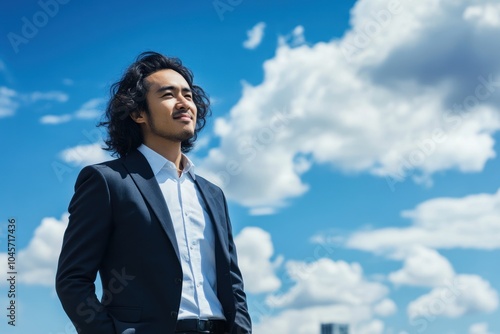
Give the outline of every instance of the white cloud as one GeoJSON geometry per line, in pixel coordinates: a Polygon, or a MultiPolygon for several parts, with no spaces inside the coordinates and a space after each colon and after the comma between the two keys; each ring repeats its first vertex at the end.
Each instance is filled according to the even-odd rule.
{"type": "Polygon", "coordinates": [[[500,4],[487,3],[480,5],[476,5],[467,7],[463,14],[465,20],[473,22],[479,26],[496,28],[500,27],[500,4]]]}
{"type": "Polygon", "coordinates": [[[378,319],[374,319],[366,323],[360,324],[354,333],[373,334],[382,334],[384,331],[384,323],[378,319]]]}
{"type": "MultiPolygon", "coordinates": [[[[222,149],[211,149],[207,158],[201,160],[200,167],[201,173],[218,184],[225,187],[226,193],[232,199],[238,198],[240,203],[255,209],[254,214],[258,214],[266,211],[275,212],[269,208],[276,208],[285,205],[284,197],[292,193],[298,196],[304,193],[309,188],[301,182],[295,171],[295,165],[301,162],[294,162],[294,153],[276,146],[273,153],[268,152],[270,143],[285,134],[284,128],[291,118],[289,113],[277,110],[267,112],[267,124],[261,128],[253,129],[255,123],[252,116],[248,115],[249,119],[242,119],[243,124],[248,121],[249,131],[238,129],[237,126],[227,133],[228,138],[235,136],[232,141],[227,141],[225,145],[236,155],[228,157],[222,149]],[[262,183],[271,179],[273,180],[266,185],[262,183]],[[254,168],[257,163],[259,168],[254,168]],[[235,134],[240,131],[240,135],[235,134]]],[[[216,129],[219,133],[228,129],[222,119],[216,129]]]]}
{"type": "MultiPolygon", "coordinates": [[[[211,138],[210,135],[205,135],[198,137],[195,143],[195,145],[192,151],[194,153],[195,153],[200,150],[208,147],[210,143],[211,138]]],[[[194,157],[191,158],[194,159],[194,157]]]]}
{"type": "Polygon", "coordinates": [[[372,332],[366,331],[366,327],[370,325],[372,314],[369,307],[363,306],[334,305],[320,306],[314,306],[299,310],[295,309],[288,309],[275,316],[270,317],[251,309],[253,305],[249,305],[254,323],[254,332],[261,334],[303,334],[320,333],[321,323],[334,323],[349,324],[349,328],[350,332],[360,334],[380,334],[383,332],[372,332]],[[355,329],[364,329],[362,332],[355,329]]]}
{"type": "Polygon", "coordinates": [[[52,124],[52,125],[64,123],[69,122],[72,118],[72,116],[68,114],[65,114],[61,115],[45,115],[40,118],[40,123],[45,124],[52,124]]]}
{"type": "Polygon", "coordinates": [[[429,286],[430,287],[441,285],[453,278],[455,274],[453,268],[447,259],[434,250],[421,246],[415,246],[408,250],[405,256],[403,268],[399,270],[389,274],[388,278],[393,283],[397,285],[429,286]]]}
{"type": "MultiPolygon", "coordinates": [[[[384,323],[375,316],[385,317],[396,312],[396,307],[393,301],[387,298],[388,289],[382,283],[370,281],[364,277],[361,266],[356,263],[336,262],[327,258],[317,258],[314,262],[290,261],[286,262],[286,281],[292,284],[283,291],[268,294],[264,301],[250,301],[249,308],[253,318],[255,332],[265,334],[283,334],[287,333],[306,334],[318,332],[322,323],[334,323],[348,324],[351,332],[359,334],[383,334],[384,323]]],[[[271,240],[268,234],[259,228],[245,228],[235,239],[239,251],[240,263],[243,272],[247,291],[258,283],[250,283],[255,277],[267,282],[269,277],[274,275],[273,270],[277,263],[271,264],[270,259],[273,253],[271,240]],[[263,246],[255,248],[256,243],[263,246]]]]}
{"type": "MultiPolygon", "coordinates": [[[[42,219],[41,224],[35,229],[33,237],[26,248],[19,250],[18,254],[17,263],[18,278],[19,282],[32,285],[54,286],[57,263],[62,244],[63,237],[65,229],[68,223],[68,214],[63,214],[60,220],[50,217],[42,219]]],[[[7,253],[0,253],[0,259],[1,263],[7,263],[7,253]]],[[[3,285],[6,279],[1,279],[3,285]]],[[[6,271],[3,271],[3,275],[6,275],[6,271]]]]}
{"type": "Polygon", "coordinates": [[[456,274],[449,261],[434,250],[423,247],[415,247],[397,252],[395,256],[404,258],[403,268],[389,275],[389,280],[398,285],[403,285],[431,287],[431,291],[419,297],[408,305],[407,311],[410,319],[416,323],[437,317],[447,317],[454,318],[469,314],[481,312],[492,312],[498,308],[498,292],[485,280],[477,275],[456,274]]]}
{"type": "Polygon", "coordinates": [[[66,149],[59,153],[60,158],[64,161],[73,165],[84,166],[98,163],[110,160],[111,156],[107,152],[102,149],[102,144],[98,143],[84,145],[80,145],[70,148],[66,149]]]}
{"type": "Polygon", "coordinates": [[[84,103],[77,111],[72,114],[54,115],[45,115],[40,118],[40,123],[45,124],[51,125],[55,125],[68,122],[74,119],[94,119],[98,117],[102,114],[102,110],[100,107],[103,103],[105,99],[99,98],[94,98],[84,103]]]}
{"type": "Polygon", "coordinates": [[[305,43],[304,31],[304,27],[300,25],[296,27],[295,27],[293,31],[292,32],[292,38],[293,36],[292,42],[291,44],[295,46],[298,45],[305,43]]]}
{"type": "Polygon", "coordinates": [[[274,262],[271,261],[274,251],[271,236],[268,232],[256,227],[246,227],[234,238],[238,249],[238,262],[243,275],[246,290],[251,293],[257,293],[270,292],[276,290],[281,286],[281,282],[275,273],[275,269],[281,264],[282,258],[278,257],[274,262]]]}
{"type": "Polygon", "coordinates": [[[423,318],[443,317],[456,318],[468,314],[472,314],[480,312],[492,312],[496,310],[498,306],[498,294],[496,290],[491,287],[489,282],[476,275],[468,275],[462,274],[456,276],[453,281],[433,289],[428,293],[418,298],[408,305],[408,315],[412,320],[423,318]]]}
{"type": "Polygon", "coordinates": [[[374,313],[380,316],[385,317],[395,314],[397,311],[397,306],[393,300],[387,298],[385,299],[384,299],[374,306],[374,313]]]}
{"type": "Polygon", "coordinates": [[[71,86],[74,85],[74,81],[73,80],[68,78],[64,78],[62,81],[63,84],[67,86],[71,86]]]}
{"type": "Polygon", "coordinates": [[[259,46],[263,38],[264,34],[264,30],[266,26],[267,25],[263,22],[258,22],[252,29],[247,31],[247,35],[248,37],[246,41],[244,41],[243,46],[248,49],[254,49],[258,46],[259,46]]]}
{"type": "MultiPolygon", "coordinates": [[[[256,86],[244,85],[241,98],[224,118],[219,118],[215,133],[220,139],[220,145],[209,152],[202,164],[210,178],[223,186],[229,198],[249,208],[270,207],[279,208],[287,205],[289,199],[303,195],[309,188],[301,179],[305,171],[297,166],[296,156],[307,156],[311,164],[329,164],[339,171],[368,173],[385,178],[394,185],[408,179],[431,184],[433,174],[442,171],[480,172],[488,160],[495,157],[494,135],[500,128],[499,101],[500,49],[491,42],[500,29],[481,33],[472,25],[464,23],[463,13],[469,5],[467,0],[447,1],[424,0],[400,2],[400,8],[387,17],[388,2],[384,0],[357,1],[351,13],[352,29],[341,39],[293,48],[286,44],[279,44],[274,57],[264,63],[264,81],[256,86]],[[359,34],[367,32],[364,45],[359,34]],[[276,121],[277,111],[283,111],[281,119],[276,121]]],[[[303,29],[297,29],[297,36],[303,35],[303,29]]]]}
{"type": "Polygon", "coordinates": [[[9,87],[0,86],[0,118],[6,117],[14,115],[19,105],[19,104],[16,100],[17,95],[19,95],[14,90],[7,88],[9,87]]]}
{"type": "Polygon", "coordinates": [[[401,215],[412,220],[412,225],[404,228],[393,227],[371,230],[357,231],[346,240],[347,247],[376,252],[392,252],[418,245],[439,249],[462,248],[469,248],[490,250],[500,248],[500,240],[498,236],[500,232],[500,190],[493,194],[475,194],[460,198],[438,198],[425,201],[412,210],[404,211],[401,215]]]}
{"type": "Polygon", "coordinates": [[[347,239],[346,246],[384,254],[392,258],[404,261],[402,268],[388,275],[388,280],[397,285],[419,286],[433,288],[410,303],[407,308],[408,315],[412,324],[426,326],[429,318],[441,317],[456,318],[464,315],[482,312],[494,312],[498,307],[498,292],[485,280],[477,275],[456,274],[450,262],[432,248],[466,248],[489,249],[499,248],[500,244],[496,237],[500,231],[500,190],[494,194],[482,194],[472,195],[461,198],[439,198],[425,201],[412,210],[404,211],[403,216],[413,220],[413,225],[406,228],[388,228],[356,232],[347,239]]]}
{"type": "Polygon", "coordinates": [[[475,323],[469,327],[469,334],[493,334],[489,331],[488,327],[489,327],[487,323],[475,323]]]}
{"type": "Polygon", "coordinates": [[[303,309],[288,309],[273,317],[267,316],[258,312],[252,312],[254,322],[254,333],[265,334],[303,334],[320,333],[321,323],[331,323],[348,324],[350,333],[363,334],[382,334],[384,326],[380,320],[376,319],[371,319],[373,315],[369,307],[362,305],[358,306],[350,305],[330,305],[326,306],[315,306],[303,309]]]}
{"type": "Polygon", "coordinates": [[[28,95],[29,100],[35,102],[43,100],[60,102],[61,103],[68,101],[69,98],[68,95],[62,92],[57,91],[41,92],[37,91],[28,95]]]}
{"type": "Polygon", "coordinates": [[[98,117],[102,114],[102,109],[99,107],[103,104],[104,100],[105,99],[99,98],[95,98],[88,101],[81,106],[80,109],[75,112],[75,117],[79,119],[90,119],[98,117]]]}
{"type": "Polygon", "coordinates": [[[276,213],[276,209],[272,207],[255,207],[257,208],[252,208],[249,213],[251,215],[259,216],[260,215],[270,215],[276,213]]]}
{"type": "Polygon", "coordinates": [[[68,98],[67,94],[57,91],[41,92],[37,91],[30,93],[19,93],[14,90],[4,86],[0,86],[0,118],[4,117],[13,116],[16,112],[19,107],[40,101],[46,100],[47,101],[53,101],[61,103],[67,102],[68,98]]]}
{"type": "Polygon", "coordinates": [[[324,305],[338,304],[358,306],[361,305],[371,305],[379,301],[385,297],[388,292],[387,288],[380,283],[367,281],[363,276],[363,272],[361,266],[357,263],[350,264],[343,261],[336,262],[326,258],[321,258],[315,262],[309,263],[294,261],[287,261],[286,266],[287,274],[295,284],[283,294],[278,294],[270,295],[267,300],[268,304],[280,308],[300,308],[324,305]]]}
{"type": "Polygon", "coordinates": [[[294,28],[291,33],[284,36],[280,36],[278,39],[278,45],[282,46],[286,46],[287,44],[293,47],[302,45],[302,44],[306,43],[305,37],[304,34],[305,28],[301,25],[299,25],[294,28]]]}

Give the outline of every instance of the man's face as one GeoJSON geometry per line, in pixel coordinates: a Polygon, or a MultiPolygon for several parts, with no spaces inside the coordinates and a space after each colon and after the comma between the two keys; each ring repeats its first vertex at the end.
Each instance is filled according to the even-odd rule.
{"type": "Polygon", "coordinates": [[[148,92],[146,96],[149,109],[149,115],[141,111],[141,117],[134,120],[142,126],[145,142],[153,140],[164,139],[173,142],[181,142],[190,138],[194,135],[197,113],[197,109],[192,97],[192,92],[186,80],[176,71],[170,69],[166,69],[155,72],[145,79],[148,88],[148,92]]]}

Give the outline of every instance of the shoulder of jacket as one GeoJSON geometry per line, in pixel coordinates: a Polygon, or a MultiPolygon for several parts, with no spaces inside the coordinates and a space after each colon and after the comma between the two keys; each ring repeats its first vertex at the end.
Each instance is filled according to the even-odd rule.
{"type": "Polygon", "coordinates": [[[96,171],[104,176],[110,176],[117,173],[121,174],[125,170],[122,162],[122,158],[119,158],[115,159],[99,163],[89,165],[85,166],[82,170],[82,172],[89,171],[87,172],[96,171]]]}
{"type": "Polygon", "coordinates": [[[221,188],[217,185],[203,177],[197,174],[196,173],[196,178],[201,185],[206,186],[221,192],[223,192],[221,188]]]}

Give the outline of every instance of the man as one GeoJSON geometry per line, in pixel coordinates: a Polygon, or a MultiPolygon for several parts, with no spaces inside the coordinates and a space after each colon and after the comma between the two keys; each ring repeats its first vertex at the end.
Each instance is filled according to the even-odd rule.
{"type": "Polygon", "coordinates": [[[81,334],[101,334],[251,333],[251,325],[225,198],[221,189],[194,173],[194,165],[185,154],[191,149],[210,112],[209,101],[202,88],[193,84],[193,75],[178,59],[147,51],[140,55],[123,76],[112,88],[112,95],[106,111],[106,120],[100,124],[108,129],[107,149],[119,155],[119,159],[87,167],[82,170],[76,182],[74,195],[69,206],[70,219],[65,234],[56,277],[56,289],[64,309],[81,334]],[[104,293],[100,301],[96,298],[94,282],[99,271],[104,293]]]}

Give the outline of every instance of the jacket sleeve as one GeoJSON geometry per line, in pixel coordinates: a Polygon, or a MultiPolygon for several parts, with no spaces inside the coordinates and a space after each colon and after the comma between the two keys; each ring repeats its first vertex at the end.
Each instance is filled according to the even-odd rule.
{"type": "Polygon", "coordinates": [[[80,172],[75,185],[75,192],[69,206],[69,222],[65,233],[56,276],[56,291],[66,313],[81,334],[106,334],[115,333],[115,328],[112,319],[106,311],[103,304],[97,299],[95,292],[95,280],[102,259],[105,253],[108,240],[112,230],[111,208],[109,188],[106,180],[100,171],[98,166],[87,166],[80,172]]]}
{"type": "Polygon", "coordinates": [[[236,248],[233,240],[232,229],[228,211],[226,199],[223,194],[225,211],[228,222],[228,236],[230,260],[230,271],[233,293],[236,305],[235,323],[230,334],[252,334],[252,326],[247,304],[242,275],[238,265],[236,248]]]}

